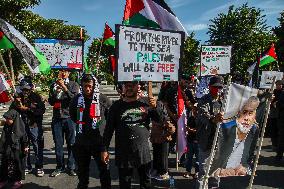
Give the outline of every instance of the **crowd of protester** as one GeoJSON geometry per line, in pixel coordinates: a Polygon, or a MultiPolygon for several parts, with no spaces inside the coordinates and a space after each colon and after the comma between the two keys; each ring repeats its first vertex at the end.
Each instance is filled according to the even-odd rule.
{"type": "MultiPolygon", "coordinates": [[[[53,108],[53,114],[51,127],[55,146],[56,168],[49,177],[55,177],[66,171],[71,176],[77,176],[79,180],[77,189],[88,189],[90,162],[93,157],[99,170],[101,188],[106,189],[111,188],[111,182],[108,150],[113,136],[115,133],[115,161],[119,174],[119,184],[121,189],[131,188],[131,180],[134,168],[138,170],[140,182],[140,188],[151,188],[151,179],[166,180],[170,178],[169,167],[169,153],[176,153],[178,111],[177,102],[178,83],[182,90],[182,95],[187,112],[187,118],[186,135],[188,152],[184,154],[180,160],[180,165],[186,167],[184,178],[196,179],[196,188],[201,187],[208,164],[206,164],[210,154],[217,125],[223,121],[222,109],[224,105],[224,99],[222,91],[224,87],[224,79],[220,76],[213,76],[209,83],[209,93],[198,99],[194,96],[198,80],[196,78],[183,75],[180,82],[163,82],[157,99],[147,93],[145,83],[135,81],[118,83],[116,89],[121,98],[113,103],[99,90],[99,81],[91,74],[83,74],[79,84],[69,80],[69,70],[61,70],[56,80],[50,87],[48,102],[53,108]],[[63,147],[65,138],[68,155],[65,161],[63,147]],[[100,133],[100,128],[104,126],[104,130],[100,133]],[[149,144],[149,139],[152,146],[152,153],[149,144]]],[[[8,181],[13,183],[13,189],[21,187],[26,174],[35,173],[39,178],[44,176],[43,158],[44,140],[42,123],[45,110],[45,104],[40,95],[34,92],[34,87],[31,79],[24,78],[20,83],[20,92],[14,95],[14,99],[9,109],[4,115],[5,120],[1,122],[4,127],[0,141],[0,151],[2,155],[0,171],[0,188],[4,188],[8,181]],[[35,155],[34,170],[31,161],[31,146],[35,155]]],[[[284,117],[284,100],[283,81],[276,81],[276,88],[273,92],[267,135],[271,138],[273,149],[276,153],[275,161],[280,162],[283,157],[284,147],[284,129],[282,125],[284,117]]],[[[220,180],[215,177],[209,177],[208,188],[218,188],[220,180]]],[[[258,103],[251,111],[244,108],[244,112],[249,111],[255,112],[260,101],[254,98],[252,103],[258,103]]],[[[230,174],[226,171],[219,174],[230,174]]],[[[240,78],[236,78],[238,84],[240,78]]]]}

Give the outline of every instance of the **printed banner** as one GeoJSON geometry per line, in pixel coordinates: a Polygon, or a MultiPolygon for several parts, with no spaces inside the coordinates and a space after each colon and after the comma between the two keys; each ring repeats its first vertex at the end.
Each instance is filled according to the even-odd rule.
{"type": "Polygon", "coordinates": [[[159,30],[153,29],[120,25],[116,25],[116,40],[119,44],[115,46],[118,53],[117,64],[117,77],[118,81],[135,81],[133,80],[142,81],[178,81],[179,79],[180,59],[185,35],[183,32],[159,30]]]}
{"type": "Polygon", "coordinates": [[[254,154],[250,152],[256,146],[256,140],[254,140],[258,135],[258,127],[256,121],[256,111],[259,105],[259,100],[257,96],[258,90],[237,84],[232,84],[229,88],[226,107],[225,109],[224,122],[220,124],[219,136],[215,154],[210,171],[210,176],[215,177],[241,176],[245,176],[251,174],[251,161],[254,154]]]}
{"type": "Polygon", "coordinates": [[[42,52],[45,56],[49,63],[51,67],[51,68],[64,69],[82,69],[82,64],[83,46],[83,42],[80,40],[70,40],[48,39],[35,39],[35,46],[37,50],[42,52]]]}
{"type": "Polygon", "coordinates": [[[200,70],[201,76],[211,75],[224,74],[230,73],[230,68],[231,50],[231,46],[202,46],[201,57],[201,66],[200,70]]]}
{"type": "Polygon", "coordinates": [[[283,76],[283,72],[271,71],[262,71],[261,81],[260,83],[260,87],[258,88],[270,89],[273,82],[273,79],[275,75],[276,77],[276,81],[278,80],[282,80],[283,76]]]}

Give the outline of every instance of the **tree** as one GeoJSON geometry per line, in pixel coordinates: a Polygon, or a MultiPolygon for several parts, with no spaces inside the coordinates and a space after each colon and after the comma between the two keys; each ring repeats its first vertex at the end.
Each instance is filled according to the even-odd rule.
{"type": "MultiPolygon", "coordinates": [[[[20,0],[22,1],[14,0],[1,0],[0,5],[0,17],[7,21],[11,24],[18,30],[32,43],[35,38],[48,38],[71,39],[80,39],[80,32],[81,26],[69,25],[63,20],[53,19],[46,19],[37,14],[25,9],[32,8],[40,3],[40,0],[20,0]]],[[[16,74],[20,70],[26,74],[28,69],[21,55],[16,48],[12,50],[13,59],[13,63],[16,74]]],[[[83,39],[84,41],[88,40],[89,36],[84,32],[83,39]]],[[[4,52],[4,57],[7,63],[8,57],[7,52],[4,52]]]]}
{"type": "Polygon", "coordinates": [[[273,28],[273,30],[278,39],[277,43],[276,44],[276,48],[278,59],[280,65],[283,66],[284,62],[284,45],[283,47],[284,41],[284,12],[283,10],[280,14],[280,18],[278,18],[278,20],[280,23],[281,24],[277,27],[273,28]]]}
{"type": "Polygon", "coordinates": [[[212,45],[232,45],[231,72],[232,73],[237,71],[245,75],[247,69],[252,63],[256,61],[256,57],[262,52],[268,48],[276,39],[266,24],[265,15],[262,15],[262,10],[258,9],[254,7],[250,7],[246,4],[244,4],[240,7],[234,9],[234,6],[230,6],[227,14],[221,13],[214,19],[210,20],[209,31],[207,32],[210,36],[210,40],[208,42],[212,45]]]}
{"type": "Polygon", "coordinates": [[[103,44],[102,43],[103,38],[94,38],[91,44],[89,47],[87,55],[87,63],[91,70],[91,71],[96,72],[96,73],[100,79],[107,80],[109,84],[114,82],[114,78],[112,76],[111,64],[109,61],[109,56],[115,54],[115,49],[111,46],[103,44]],[[98,64],[98,68],[97,66],[98,64]]]}
{"type": "Polygon", "coordinates": [[[193,38],[195,34],[192,32],[187,38],[184,44],[184,47],[183,56],[181,60],[182,62],[182,73],[185,74],[191,75],[196,74],[197,70],[195,64],[196,66],[197,61],[199,58],[200,53],[199,48],[199,43],[200,42],[193,38]]]}

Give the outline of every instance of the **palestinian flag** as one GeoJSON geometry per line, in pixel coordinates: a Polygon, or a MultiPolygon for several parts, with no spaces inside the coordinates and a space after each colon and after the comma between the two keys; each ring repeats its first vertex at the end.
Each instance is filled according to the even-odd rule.
{"type": "Polygon", "coordinates": [[[12,42],[6,37],[2,31],[0,31],[0,49],[10,49],[14,48],[14,46],[12,42]]]}
{"type": "Polygon", "coordinates": [[[11,25],[7,22],[4,20],[0,18],[0,29],[9,40],[10,41],[14,44],[17,49],[19,50],[32,73],[46,73],[48,72],[48,68],[47,61],[43,54],[35,49],[23,35],[11,25]]]}
{"type": "Polygon", "coordinates": [[[274,44],[272,44],[272,45],[268,51],[263,54],[265,55],[262,55],[260,59],[260,63],[259,66],[261,67],[263,66],[271,63],[277,61],[277,56],[275,50],[274,44]]]}
{"type": "Polygon", "coordinates": [[[123,24],[128,25],[134,25],[148,27],[164,29],[169,30],[181,31],[185,32],[186,35],[188,35],[187,32],[178,19],[169,7],[165,2],[164,0],[126,0],[126,4],[124,12],[123,24]]]}
{"type": "Polygon", "coordinates": [[[104,33],[103,42],[105,45],[109,45],[115,47],[115,43],[114,34],[111,28],[106,24],[105,23],[105,28],[104,33]]]}

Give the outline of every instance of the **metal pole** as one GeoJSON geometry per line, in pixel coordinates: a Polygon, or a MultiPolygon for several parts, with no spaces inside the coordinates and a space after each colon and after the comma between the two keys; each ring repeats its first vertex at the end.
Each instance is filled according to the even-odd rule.
{"type": "MultiPolygon", "coordinates": [[[[250,180],[249,187],[247,188],[252,189],[254,179],[257,167],[258,162],[260,155],[261,149],[263,142],[265,131],[266,126],[270,110],[271,97],[267,99],[266,102],[267,111],[266,112],[265,117],[262,128],[261,136],[259,140],[258,148],[256,156],[254,163],[252,174],[250,180]]],[[[274,75],[273,81],[270,92],[273,93],[275,86],[276,77],[274,75]]]]}

